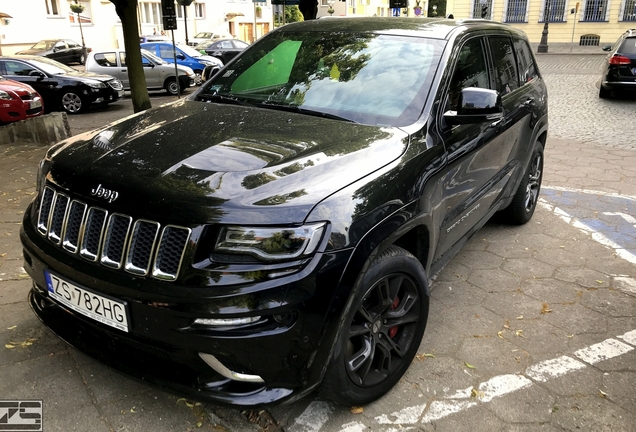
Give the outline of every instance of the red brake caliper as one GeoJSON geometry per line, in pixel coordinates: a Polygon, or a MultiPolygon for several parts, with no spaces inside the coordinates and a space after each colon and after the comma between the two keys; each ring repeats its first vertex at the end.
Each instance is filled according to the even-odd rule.
{"type": "MultiPolygon", "coordinates": [[[[396,335],[398,331],[398,326],[394,326],[390,328],[388,333],[391,338],[394,338],[396,335]]],[[[391,310],[396,309],[400,302],[399,297],[396,297],[390,308],[391,310]]]]}

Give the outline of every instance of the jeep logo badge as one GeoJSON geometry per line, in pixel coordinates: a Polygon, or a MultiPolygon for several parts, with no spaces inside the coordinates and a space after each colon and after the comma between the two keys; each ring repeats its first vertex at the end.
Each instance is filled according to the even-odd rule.
{"type": "Polygon", "coordinates": [[[111,203],[117,199],[120,194],[116,191],[107,189],[103,187],[100,183],[97,187],[91,190],[91,195],[104,199],[111,203]]]}

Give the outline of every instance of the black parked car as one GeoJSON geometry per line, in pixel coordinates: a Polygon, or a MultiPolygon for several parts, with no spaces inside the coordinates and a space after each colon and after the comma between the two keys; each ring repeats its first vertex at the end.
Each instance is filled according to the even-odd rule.
{"type": "Polygon", "coordinates": [[[607,59],[607,63],[603,70],[599,93],[599,98],[609,98],[613,90],[625,90],[632,91],[636,90],[636,29],[631,29],[622,34],[613,46],[607,46],[603,47],[604,52],[609,50],[610,54],[607,59]]]}
{"type": "Polygon", "coordinates": [[[88,47],[85,54],[83,46],[73,40],[65,39],[51,39],[49,40],[41,40],[27,50],[24,50],[17,53],[19,55],[35,55],[47,57],[65,64],[77,63],[81,64],[85,64],[86,54],[92,50],[88,47]]]}
{"type": "Polygon", "coordinates": [[[38,317],[65,341],[123,372],[198,399],[248,406],[295,400],[321,384],[323,396],[347,405],[365,404],[388,392],[406,371],[418,349],[428,319],[430,279],[495,212],[512,224],[523,224],[533,216],[539,193],[548,125],[546,88],[524,33],[488,20],[378,18],[330,18],[288,24],[265,35],[188,98],[125,118],[112,125],[53,145],[40,165],[36,197],[25,214],[21,232],[26,270],[35,281],[28,300],[38,317]]]}
{"type": "Polygon", "coordinates": [[[214,40],[204,41],[195,46],[194,48],[203,54],[206,54],[220,59],[224,64],[228,62],[250,45],[249,44],[237,39],[216,39],[214,40]]]}
{"type": "Polygon", "coordinates": [[[43,97],[47,111],[62,109],[71,114],[83,112],[92,105],[102,105],[116,101],[125,95],[121,81],[109,75],[103,75],[78,71],[53,60],[47,58],[35,56],[17,56],[0,56],[0,75],[30,85],[43,97]]]}

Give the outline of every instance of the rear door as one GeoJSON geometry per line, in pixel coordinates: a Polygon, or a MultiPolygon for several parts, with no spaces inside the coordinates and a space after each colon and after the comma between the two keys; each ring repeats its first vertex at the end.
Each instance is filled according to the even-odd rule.
{"type": "Polygon", "coordinates": [[[125,88],[129,87],[127,74],[125,68],[120,67],[118,63],[118,57],[116,51],[112,51],[108,52],[103,52],[94,54],[95,66],[90,66],[90,71],[93,72],[103,74],[110,75],[121,80],[125,88]]]}
{"type": "Polygon", "coordinates": [[[68,63],[69,54],[68,49],[66,42],[61,40],[56,42],[53,48],[53,52],[49,57],[54,60],[58,61],[62,63],[68,63]]]}
{"type": "Polygon", "coordinates": [[[160,88],[163,86],[161,70],[161,65],[156,65],[152,60],[147,57],[142,53],[142,64],[146,80],[146,84],[148,88],[160,88]]]}

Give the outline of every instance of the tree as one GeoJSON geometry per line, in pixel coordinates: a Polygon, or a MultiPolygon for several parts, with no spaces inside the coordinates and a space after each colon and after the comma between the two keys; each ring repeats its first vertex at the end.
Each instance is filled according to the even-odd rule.
{"type": "Polygon", "coordinates": [[[304,18],[297,5],[292,5],[294,6],[285,6],[285,22],[288,23],[295,22],[299,22],[304,20],[304,18]]]}
{"type": "Polygon", "coordinates": [[[139,40],[138,21],[137,8],[138,0],[110,0],[115,6],[117,14],[121,20],[124,39],[124,46],[126,53],[126,58],[131,95],[134,112],[139,112],[151,108],[142,62],[139,40]]]}

